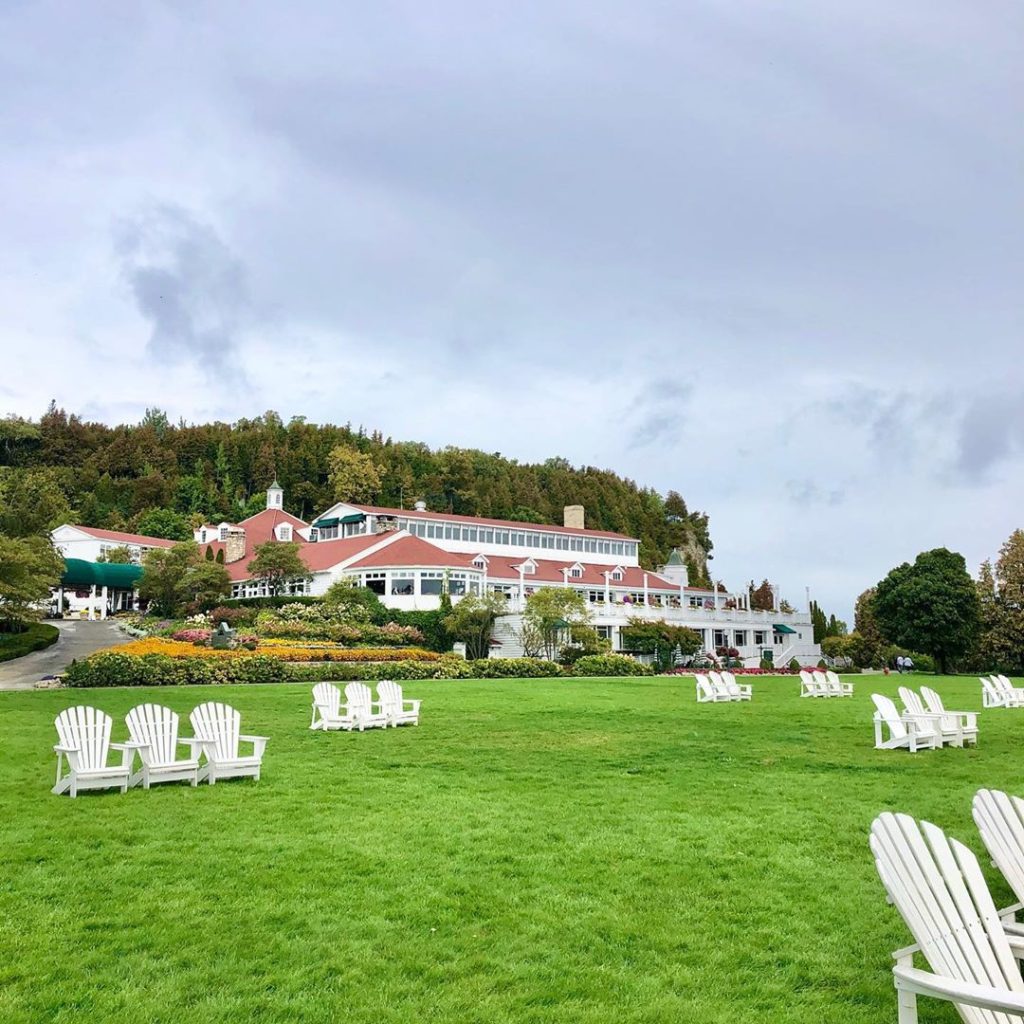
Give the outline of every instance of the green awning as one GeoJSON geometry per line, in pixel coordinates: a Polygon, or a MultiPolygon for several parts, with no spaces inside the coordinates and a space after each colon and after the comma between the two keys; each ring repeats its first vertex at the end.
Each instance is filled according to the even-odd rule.
{"type": "Polygon", "coordinates": [[[337,517],[320,520],[313,523],[313,528],[327,528],[337,526],[340,521],[337,517]]]}
{"type": "Polygon", "coordinates": [[[797,631],[784,624],[774,624],[773,628],[775,632],[783,634],[795,634],[797,631]]]}
{"type": "Polygon", "coordinates": [[[355,513],[341,517],[338,521],[342,524],[347,524],[361,522],[365,520],[365,514],[361,513],[355,513]]]}
{"type": "Polygon", "coordinates": [[[107,586],[108,588],[130,590],[135,588],[143,570],[141,566],[130,564],[102,563],[92,562],[83,559],[67,558],[65,562],[65,570],[61,580],[61,586],[72,587],[107,586]]]}

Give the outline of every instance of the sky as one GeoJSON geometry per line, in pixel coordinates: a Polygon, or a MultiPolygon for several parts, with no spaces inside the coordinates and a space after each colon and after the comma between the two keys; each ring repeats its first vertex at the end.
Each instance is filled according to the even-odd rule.
{"type": "Polygon", "coordinates": [[[89,419],[135,423],[149,405],[188,421],[231,420],[271,410],[317,422],[353,422],[398,438],[611,468],[661,492],[673,488],[710,517],[716,577],[733,587],[769,576],[801,608],[807,586],[825,608],[849,619],[856,594],[920,551],[941,545],[963,552],[972,571],[1024,522],[1024,160],[1024,8],[1015,0],[858,0],[494,3],[453,2],[39,3],[0,1],[0,413],[39,417],[51,399],[89,419]]]}

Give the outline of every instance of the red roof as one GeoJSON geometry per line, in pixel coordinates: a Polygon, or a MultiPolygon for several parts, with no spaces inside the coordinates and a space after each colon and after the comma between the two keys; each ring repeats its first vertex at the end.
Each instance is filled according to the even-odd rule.
{"type": "MultiPolygon", "coordinates": [[[[311,572],[325,571],[351,558],[366,549],[385,540],[388,535],[359,535],[352,537],[314,543],[302,542],[300,537],[299,555],[311,572]]],[[[247,566],[254,556],[254,549],[257,544],[265,543],[270,537],[251,543],[247,530],[246,543],[246,554],[240,559],[225,565],[232,581],[242,581],[250,578],[247,566]]],[[[214,541],[204,545],[213,549],[214,554],[225,547],[224,542],[214,541]]]]}
{"type": "Polygon", "coordinates": [[[436,546],[417,537],[405,535],[378,551],[373,552],[353,563],[349,568],[361,568],[395,566],[433,567],[472,569],[472,556],[447,552],[436,546]]]}
{"type": "Polygon", "coordinates": [[[176,542],[171,540],[85,526],[68,524],[73,528],[98,539],[117,541],[124,544],[130,544],[154,547],[172,547],[176,542]]]}
{"type": "MultiPolygon", "coordinates": [[[[603,589],[605,585],[605,572],[614,570],[616,566],[563,560],[552,560],[532,559],[537,570],[524,576],[525,582],[533,581],[563,583],[566,578],[562,570],[579,564],[582,570],[582,576],[569,578],[570,583],[577,586],[583,585],[603,589]]],[[[637,567],[619,567],[624,575],[620,580],[610,580],[610,587],[619,589],[624,588],[639,591],[643,591],[643,576],[648,576],[648,590],[668,591],[678,595],[679,587],[654,573],[637,567]]],[[[487,579],[519,582],[519,566],[531,560],[520,558],[488,555],[487,579]]]]}
{"type": "Polygon", "coordinates": [[[382,507],[345,503],[367,514],[398,516],[414,519],[435,520],[475,524],[481,525],[513,528],[519,530],[529,530],[589,536],[620,540],[637,540],[621,533],[584,529],[579,529],[547,524],[530,523],[426,511],[382,507]]]}

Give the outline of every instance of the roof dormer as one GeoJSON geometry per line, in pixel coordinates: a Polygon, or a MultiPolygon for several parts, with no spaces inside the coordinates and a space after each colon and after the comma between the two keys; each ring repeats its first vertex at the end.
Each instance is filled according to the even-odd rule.
{"type": "Polygon", "coordinates": [[[531,575],[536,574],[537,568],[536,560],[529,558],[515,566],[519,571],[525,575],[531,575]]]}

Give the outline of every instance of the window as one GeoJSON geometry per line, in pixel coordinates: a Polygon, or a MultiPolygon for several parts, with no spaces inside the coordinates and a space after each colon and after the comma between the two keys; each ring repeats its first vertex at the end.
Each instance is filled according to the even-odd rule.
{"type": "Polygon", "coordinates": [[[316,543],[318,540],[318,528],[311,528],[310,533],[309,539],[311,543],[316,543]]]}
{"type": "Polygon", "coordinates": [[[410,576],[394,576],[391,581],[391,595],[410,596],[414,593],[414,579],[410,576]]]}
{"type": "Polygon", "coordinates": [[[767,642],[767,631],[759,630],[754,632],[754,644],[757,646],[764,646],[767,642]]]}
{"type": "Polygon", "coordinates": [[[472,564],[476,568],[482,570],[486,568],[486,562],[484,558],[481,557],[474,560],[472,564]]]}
{"type": "Polygon", "coordinates": [[[337,539],[339,532],[339,527],[337,525],[324,528],[323,527],[319,528],[319,540],[328,540],[337,539]]]}
{"type": "Polygon", "coordinates": [[[583,569],[577,566],[573,566],[570,570],[569,576],[577,579],[582,578],[583,574],[583,569]]]}
{"type": "Polygon", "coordinates": [[[565,536],[557,536],[556,547],[560,550],[569,550],[569,538],[565,536]]]}
{"type": "Polygon", "coordinates": [[[420,591],[422,595],[440,595],[443,591],[443,580],[439,574],[427,573],[422,573],[420,581],[420,591]]]}
{"type": "Polygon", "coordinates": [[[363,585],[370,590],[379,595],[383,596],[385,592],[386,574],[382,572],[375,572],[371,573],[366,573],[363,578],[363,585]]]}
{"type": "Polygon", "coordinates": [[[200,542],[206,542],[207,536],[207,531],[204,527],[200,532],[200,542]]]}
{"type": "Polygon", "coordinates": [[[739,647],[746,646],[747,642],[747,630],[736,630],[734,633],[734,646],[739,647]]]}
{"type": "Polygon", "coordinates": [[[292,527],[288,524],[281,524],[278,529],[278,537],[281,542],[290,542],[292,539],[292,527]]]}
{"type": "Polygon", "coordinates": [[[451,578],[449,581],[449,592],[451,596],[463,596],[466,592],[466,580],[463,578],[451,578]]]}
{"type": "Polygon", "coordinates": [[[611,572],[610,577],[612,581],[621,581],[624,575],[621,569],[617,568],[611,572]]]}
{"type": "Polygon", "coordinates": [[[611,635],[612,627],[607,625],[599,625],[594,627],[599,637],[606,640],[611,640],[611,635]]]}
{"type": "Polygon", "coordinates": [[[714,644],[715,648],[726,647],[728,646],[727,634],[725,630],[714,630],[714,644]]]}
{"type": "Polygon", "coordinates": [[[531,561],[522,564],[522,569],[524,573],[528,575],[535,574],[536,570],[536,565],[531,561]]]}
{"type": "Polygon", "coordinates": [[[444,539],[451,540],[453,539],[453,527],[450,525],[445,525],[444,530],[444,539]]]}
{"type": "Polygon", "coordinates": [[[227,526],[221,526],[219,530],[219,540],[226,541],[229,531],[227,526]]]}
{"type": "Polygon", "coordinates": [[[781,645],[785,642],[785,638],[783,634],[777,632],[773,632],[773,644],[777,646],[781,645]]]}
{"type": "Polygon", "coordinates": [[[504,530],[500,530],[496,532],[496,543],[504,545],[508,545],[510,536],[509,532],[504,530]]]}

